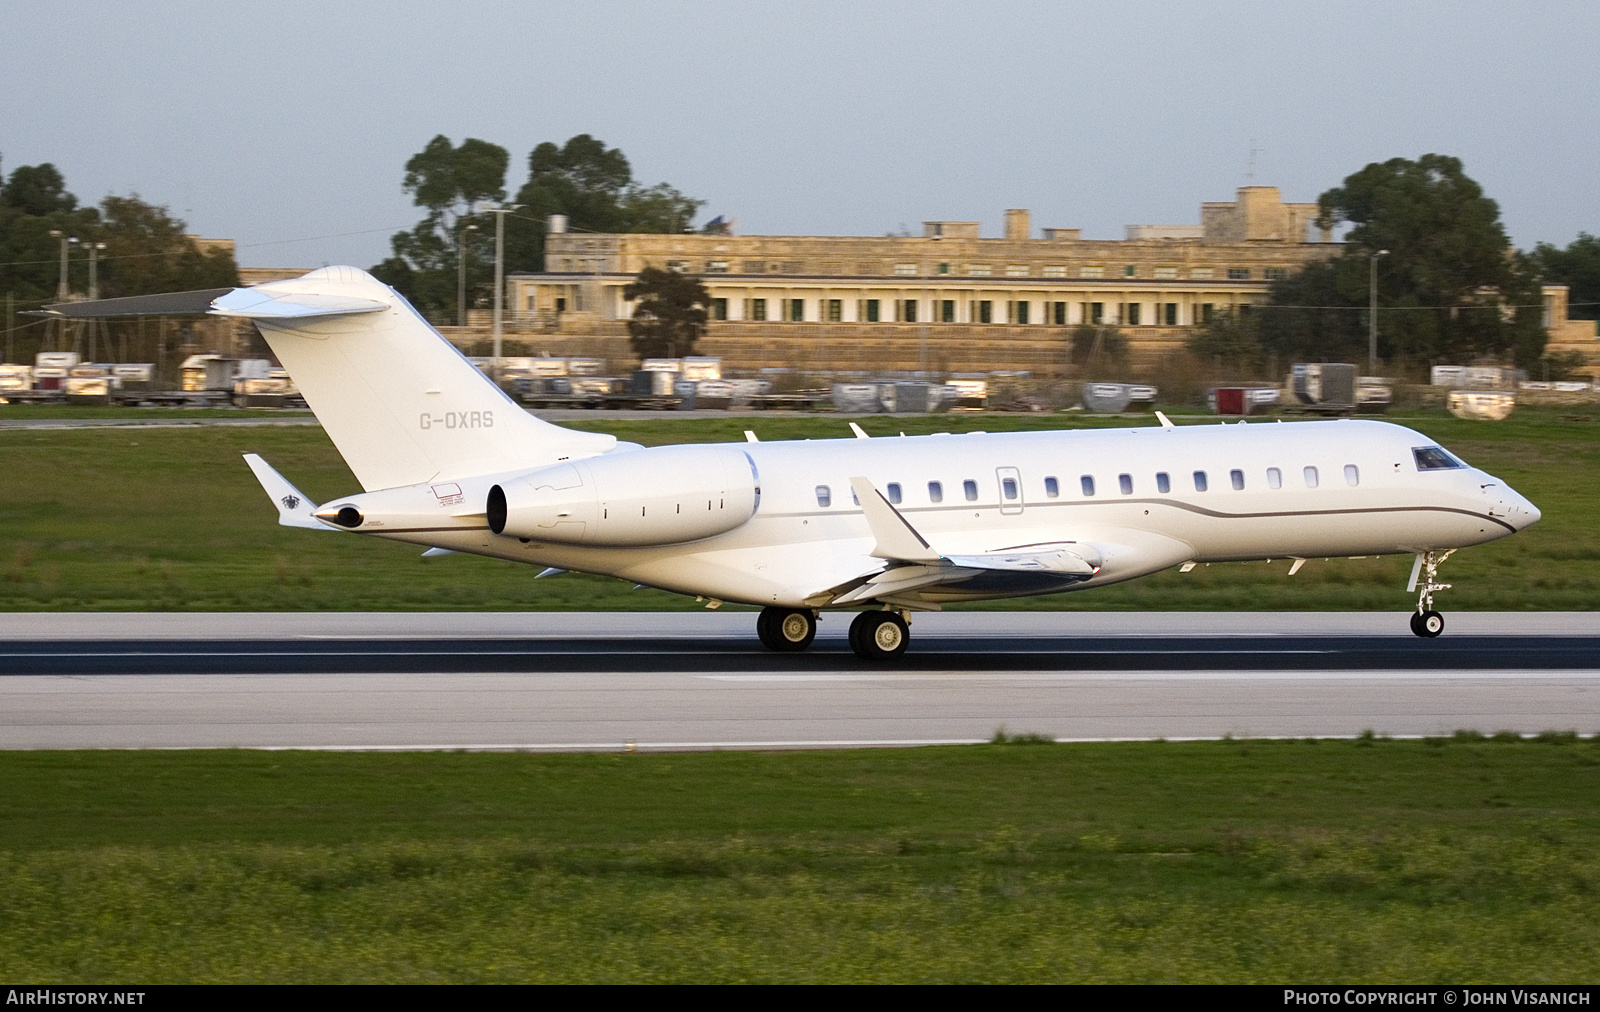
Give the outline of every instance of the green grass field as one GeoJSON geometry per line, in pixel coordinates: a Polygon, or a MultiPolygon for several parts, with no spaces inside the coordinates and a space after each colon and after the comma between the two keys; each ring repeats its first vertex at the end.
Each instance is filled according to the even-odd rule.
{"type": "MultiPolygon", "coordinates": [[[[256,450],[317,501],[354,491],[356,484],[320,428],[0,429],[0,610],[492,610],[685,609],[694,601],[605,579],[571,575],[534,582],[531,567],[464,556],[422,561],[418,548],[282,528],[239,455],[256,450]]],[[[1505,423],[1465,423],[1438,412],[1397,417],[1516,486],[1542,508],[1545,519],[1523,534],[1458,554],[1444,571],[1455,587],[1441,601],[1446,610],[1587,610],[1600,600],[1600,423],[1554,410],[1525,409],[1505,423]]],[[[979,607],[1065,609],[1237,610],[1405,610],[1413,604],[1404,589],[1409,558],[1312,562],[1291,580],[1283,564],[1203,567],[1183,576],[1174,571],[1104,590],[1003,602],[979,607]]],[[[748,427],[766,439],[835,437],[848,434],[843,420],[829,416],[619,420],[597,416],[575,424],[646,444],[738,439],[748,427]]],[[[869,418],[860,423],[873,434],[1121,425],[1127,421],[1062,415],[869,418]]],[[[44,409],[0,408],[0,418],[35,417],[44,409]]]]}
{"type": "Polygon", "coordinates": [[[993,745],[889,751],[600,755],[50,752],[0,753],[0,978],[42,981],[1240,981],[1575,982],[1600,976],[1600,744],[1553,735],[1542,741],[1452,740],[993,745]]]}

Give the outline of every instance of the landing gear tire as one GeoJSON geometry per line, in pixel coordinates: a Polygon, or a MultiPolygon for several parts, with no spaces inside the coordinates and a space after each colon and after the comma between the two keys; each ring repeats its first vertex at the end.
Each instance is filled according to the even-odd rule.
{"type": "Polygon", "coordinates": [[[799,652],[809,647],[815,638],[817,627],[817,619],[811,611],[771,607],[762,609],[757,621],[757,633],[762,643],[770,649],[780,652],[799,652]]]}
{"type": "Polygon", "coordinates": [[[1419,637],[1434,638],[1442,633],[1444,626],[1444,620],[1442,614],[1433,610],[1412,613],[1410,621],[1411,630],[1419,637]]]}
{"type": "Polygon", "coordinates": [[[883,661],[897,658],[905,652],[909,642],[909,632],[906,622],[893,611],[863,611],[852,621],[849,638],[852,650],[863,659],[874,661],[883,661]]]}

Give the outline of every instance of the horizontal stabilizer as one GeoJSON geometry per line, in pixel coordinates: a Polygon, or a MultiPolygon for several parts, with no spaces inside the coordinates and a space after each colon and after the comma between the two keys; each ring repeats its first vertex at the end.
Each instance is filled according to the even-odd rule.
{"type": "Polygon", "coordinates": [[[390,308],[386,303],[356,296],[285,291],[265,288],[235,289],[214,300],[210,312],[220,316],[266,320],[323,317],[374,312],[390,308]]]}
{"type": "Polygon", "coordinates": [[[318,506],[291,484],[257,454],[250,453],[243,457],[273,502],[278,511],[280,525],[327,531],[332,529],[312,516],[318,506]]]}
{"type": "Polygon", "coordinates": [[[871,555],[878,558],[912,562],[938,562],[942,557],[876,489],[869,480],[863,477],[852,477],[849,482],[863,510],[864,517],[877,543],[871,555]]]}
{"type": "Polygon", "coordinates": [[[159,316],[209,313],[214,301],[235,291],[232,287],[182,292],[157,294],[88,301],[51,304],[29,315],[74,318],[95,318],[129,316],[159,316]]]}

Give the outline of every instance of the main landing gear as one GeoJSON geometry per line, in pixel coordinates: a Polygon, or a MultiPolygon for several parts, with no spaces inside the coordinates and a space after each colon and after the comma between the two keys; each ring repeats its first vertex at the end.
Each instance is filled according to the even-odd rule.
{"type": "Polygon", "coordinates": [[[1437,582],[1437,569],[1455,550],[1432,551],[1419,554],[1413,573],[1411,589],[1415,589],[1418,594],[1417,608],[1410,617],[1410,629],[1416,636],[1434,639],[1442,633],[1444,626],[1444,617],[1433,608],[1433,593],[1449,589],[1451,585],[1437,582]]]}
{"type": "Polygon", "coordinates": [[[861,658],[874,661],[883,661],[897,658],[905,652],[909,642],[908,623],[896,612],[872,610],[861,613],[852,621],[849,632],[849,640],[852,650],[861,658]]]}
{"type": "MultiPolygon", "coordinates": [[[[859,613],[850,625],[849,640],[852,650],[861,658],[874,661],[890,660],[903,655],[909,643],[908,622],[896,611],[872,610],[859,613]]],[[[763,609],[757,618],[757,634],[764,646],[779,652],[799,652],[807,649],[815,638],[818,618],[815,612],[807,609],[793,609],[770,606],[763,609]]]]}
{"type": "Polygon", "coordinates": [[[760,641],[770,649],[780,652],[800,652],[810,646],[816,635],[817,623],[816,613],[810,610],[789,609],[769,606],[760,611],[757,622],[757,631],[760,641]]]}

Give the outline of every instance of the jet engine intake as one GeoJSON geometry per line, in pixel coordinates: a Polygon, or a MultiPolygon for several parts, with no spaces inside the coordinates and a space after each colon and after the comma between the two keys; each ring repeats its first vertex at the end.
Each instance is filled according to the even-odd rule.
{"type": "Polygon", "coordinates": [[[726,446],[668,446],[591,458],[545,468],[492,486],[486,496],[486,517],[494,534],[556,543],[616,546],[669,545],[704,539],[735,529],[753,517],[760,492],[753,462],[742,450],[726,446]]]}

